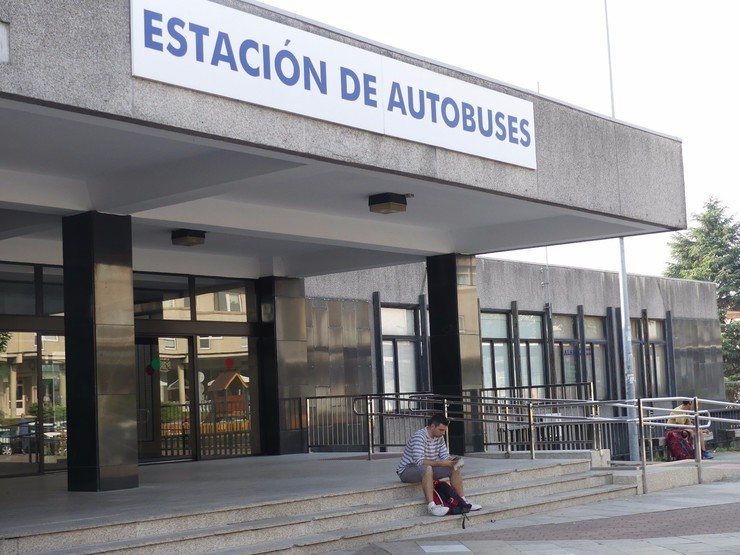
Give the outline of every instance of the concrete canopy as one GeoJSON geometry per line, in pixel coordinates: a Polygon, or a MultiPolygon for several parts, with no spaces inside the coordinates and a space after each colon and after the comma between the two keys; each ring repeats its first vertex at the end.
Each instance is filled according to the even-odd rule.
{"type": "Polygon", "coordinates": [[[0,7],[0,22],[7,22],[10,58],[0,69],[0,259],[22,262],[62,264],[61,217],[91,210],[132,216],[135,270],[255,277],[272,275],[299,277],[419,261],[428,256],[447,253],[478,254],[538,246],[683,229],[686,225],[680,141],[449,67],[418,58],[248,2],[214,2],[533,102],[537,137],[537,170],[528,169],[131,76],[128,3],[85,0],[71,4],[10,0],[0,7]],[[409,195],[407,212],[388,215],[369,213],[368,196],[385,191],[409,195]],[[191,248],[171,245],[170,232],[178,227],[206,231],[205,244],[191,248]],[[92,26],[100,33],[85,33],[92,26]]]}

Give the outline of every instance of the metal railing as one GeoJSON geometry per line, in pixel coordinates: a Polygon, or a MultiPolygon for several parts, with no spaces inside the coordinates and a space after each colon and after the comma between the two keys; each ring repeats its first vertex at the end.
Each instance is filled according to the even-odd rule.
{"type": "MultiPolygon", "coordinates": [[[[656,453],[667,427],[693,429],[696,438],[704,430],[711,431],[715,437],[726,428],[740,428],[740,404],[696,398],[669,397],[611,401],[600,401],[560,398],[538,398],[507,395],[513,391],[476,390],[458,398],[425,393],[383,394],[348,397],[315,397],[307,399],[308,450],[327,450],[366,451],[370,459],[376,451],[401,450],[412,433],[425,424],[428,417],[439,411],[482,434],[484,450],[508,453],[526,451],[535,459],[537,452],[556,450],[593,450],[610,449],[613,460],[631,460],[641,465],[643,471],[644,491],[647,491],[646,474],[647,463],[658,464],[656,453]],[[669,423],[671,411],[684,400],[694,401],[694,410],[685,412],[693,424],[684,426],[669,423]],[[630,434],[637,434],[640,450],[638,462],[629,451],[630,434]]],[[[695,457],[701,482],[701,451],[695,448],[695,457]]]]}

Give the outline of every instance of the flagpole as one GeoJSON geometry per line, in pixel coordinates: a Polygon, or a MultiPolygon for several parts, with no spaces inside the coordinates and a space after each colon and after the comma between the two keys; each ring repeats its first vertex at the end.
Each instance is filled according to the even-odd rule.
{"type": "MultiPolygon", "coordinates": [[[[622,347],[625,393],[627,400],[634,400],[636,395],[635,388],[635,379],[633,367],[631,323],[630,319],[628,277],[626,271],[626,265],[624,241],[624,237],[619,237],[620,259],[620,270],[619,274],[620,292],[622,339],[622,347]]],[[[628,417],[635,422],[628,425],[629,452],[631,461],[637,461],[641,459],[638,441],[638,432],[636,420],[636,407],[628,408],[628,417]]],[[[607,0],[604,0],[608,62],[611,109],[611,116],[615,120],[615,108],[610,39],[607,0]]]]}

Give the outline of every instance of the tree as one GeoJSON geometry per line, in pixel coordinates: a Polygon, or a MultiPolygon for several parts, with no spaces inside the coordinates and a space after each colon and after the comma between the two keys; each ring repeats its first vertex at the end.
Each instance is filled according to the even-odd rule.
{"type": "Polygon", "coordinates": [[[711,281],[717,284],[717,293],[718,315],[721,326],[723,342],[724,375],[728,378],[735,379],[740,378],[740,361],[740,322],[726,322],[727,311],[740,309],[740,223],[735,221],[734,216],[726,214],[726,209],[719,200],[711,197],[704,205],[704,211],[693,216],[698,225],[682,233],[675,233],[669,242],[673,263],[669,264],[665,273],[666,277],[711,281]]]}
{"type": "Polygon", "coordinates": [[[736,295],[740,288],[740,223],[736,222],[733,216],[726,215],[726,209],[716,198],[710,198],[705,204],[703,213],[693,215],[698,225],[683,233],[674,234],[669,244],[674,262],[669,265],[665,273],[667,277],[712,281],[718,285],[718,305],[720,321],[724,322],[727,310],[737,310],[740,306],[740,298],[736,295]]]}

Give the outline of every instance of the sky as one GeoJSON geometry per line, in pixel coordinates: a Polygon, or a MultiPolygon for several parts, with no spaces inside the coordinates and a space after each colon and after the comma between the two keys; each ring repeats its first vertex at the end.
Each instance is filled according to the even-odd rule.
{"type": "MultiPolygon", "coordinates": [[[[407,52],[523,88],[607,116],[612,116],[612,92],[615,119],[682,140],[688,227],[710,197],[716,197],[737,220],[740,212],[740,188],[734,175],[736,151],[740,142],[740,103],[737,99],[736,77],[740,50],[740,2],[734,0],[514,0],[373,0],[362,2],[343,0],[261,0],[266,4],[407,52]]],[[[620,271],[621,259],[618,239],[511,252],[501,257],[537,263],[620,271]]],[[[661,275],[671,260],[668,244],[672,232],[624,239],[625,265],[628,274],[661,275]]]]}

